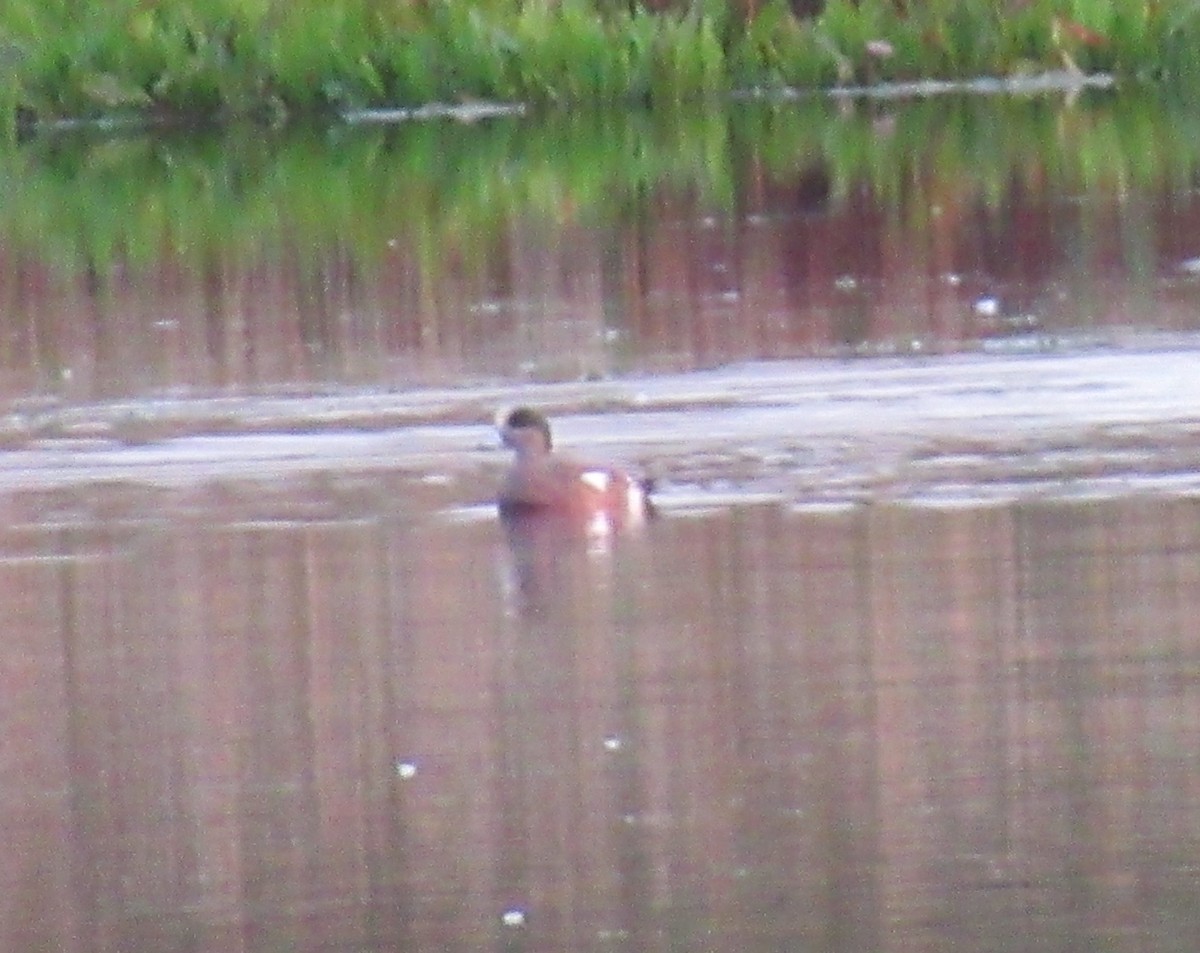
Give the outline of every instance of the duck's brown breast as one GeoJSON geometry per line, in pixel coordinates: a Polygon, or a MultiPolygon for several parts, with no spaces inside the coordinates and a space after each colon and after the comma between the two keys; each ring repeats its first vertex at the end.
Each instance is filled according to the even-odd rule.
{"type": "Polygon", "coordinates": [[[518,461],[510,471],[502,487],[500,498],[501,504],[548,507],[584,513],[610,510],[613,514],[640,513],[645,509],[642,488],[623,471],[611,467],[597,466],[563,457],[550,456],[542,459],[518,461]]]}

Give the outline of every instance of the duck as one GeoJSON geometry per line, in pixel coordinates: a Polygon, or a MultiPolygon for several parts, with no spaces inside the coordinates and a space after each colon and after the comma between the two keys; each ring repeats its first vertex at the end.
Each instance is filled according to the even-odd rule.
{"type": "Polygon", "coordinates": [[[545,415],[532,407],[520,406],[499,416],[497,422],[501,442],[516,455],[501,485],[498,502],[502,515],[541,513],[594,519],[598,517],[620,525],[639,524],[651,515],[649,481],[636,478],[619,467],[588,462],[555,451],[551,425],[545,415]]]}

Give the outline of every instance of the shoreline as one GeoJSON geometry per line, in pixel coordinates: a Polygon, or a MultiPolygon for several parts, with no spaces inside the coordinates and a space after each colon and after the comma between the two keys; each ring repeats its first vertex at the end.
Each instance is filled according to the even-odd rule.
{"type": "MultiPolygon", "coordinates": [[[[751,102],[782,102],[820,98],[835,100],[897,100],[926,99],[957,95],[1022,96],[1074,95],[1086,91],[1116,91],[1121,87],[1112,73],[1081,73],[1068,70],[1050,70],[1042,72],[1008,77],[984,76],[968,79],[883,82],[869,85],[841,84],[825,87],[754,88],[730,91],[726,97],[730,106],[751,102]]],[[[292,116],[285,125],[318,119],[331,126],[399,125],[410,122],[450,120],[467,124],[495,119],[530,116],[538,111],[533,104],[521,102],[481,101],[460,103],[434,102],[422,105],[351,109],[327,112],[315,117],[292,116]]],[[[190,116],[135,113],[89,117],[65,117],[24,121],[17,126],[23,138],[78,132],[96,132],[122,134],[142,134],[183,129],[206,129],[238,124],[238,119],[227,123],[201,114],[190,116]]]]}

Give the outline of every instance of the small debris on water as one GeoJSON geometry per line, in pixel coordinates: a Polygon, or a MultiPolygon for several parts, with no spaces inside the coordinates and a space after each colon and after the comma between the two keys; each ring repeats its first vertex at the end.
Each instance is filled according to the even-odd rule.
{"type": "Polygon", "coordinates": [[[398,761],[395,766],[395,772],[398,778],[405,780],[413,779],[418,773],[418,767],[413,761],[398,761]]]}
{"type": "Polygon", "coordinates": [[[623,745],[622,739],[619,736],[611,735],[604,739],[603,744],[606,751],[613,752],[619,751],[623,745]]]}
{"type": "Polygon", "coordinates": [[[1000,303],[998,299],[992,296],[984,296],[977,299],[973,305],[973,309],[976,314],[985,317],[996,317],[1000,312],[1000,303]]]}
{"type": "Polygon", "coordinates": [[[514,908],[506,911],[502,914],[501,919],[504,926],[512,928],[523,926],[526,922],[526,914],[522,910],[514,908]]]}

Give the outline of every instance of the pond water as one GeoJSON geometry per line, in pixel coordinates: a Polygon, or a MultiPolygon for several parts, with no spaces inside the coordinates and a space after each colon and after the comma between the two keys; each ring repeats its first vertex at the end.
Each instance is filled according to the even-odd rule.
{"type": "Polygon", "coordinates": [[[29,143],[3,157],[1,395],[41,410],[127,398],[397,390],[535,381],[598,380],[785,358],[1031,351],[1193,339],[1200,322],[1199,124],[1193,111],[1106,95],[1075,100],[980,98],[851,105],[812,100],[669,118],[584,116],[540,124],[512,117],[474,125],[449,122],[272,137],[235,135],[198,140],[55,137],[29,143]]]}
{"type": "Polygon", "coordinates": [[[1196,900],[1200,758],[1193,741],[1200,705],[1200,507],[1193,498],[939,508],[881,503],[812,511],[767,503],[674,511],[634,537],[598,542],[533,531],[505,537],[493,521],[395,516],[389,476],[270,487],[219,485],[156,495],[115,487],[8,503],[0,586],[7,620],[3,667],[5,891],[0,914],[7,950],[218,950],[1191,950],[1200,922],[1196,900]]]}
{"type": "Polygon", "coordinates": [[[852,103],[803,100],[698,116],[519,119],[180,140],[56,136],[23,143],[1,158],[0,322],[0,820],[0,951],[814,951],[1189,951],[1200,928],[1200,757],[1193,740],[1200,707],[1200,242],[1200,124],[1192,114],[1122,96],[852,103]],[[658,516],[637,531],[498,520],[491,499],[505,463],[490,426],[496,409],[521,400],[552,411],[563,446],[636,463],[657,479],[658,516]]]}

